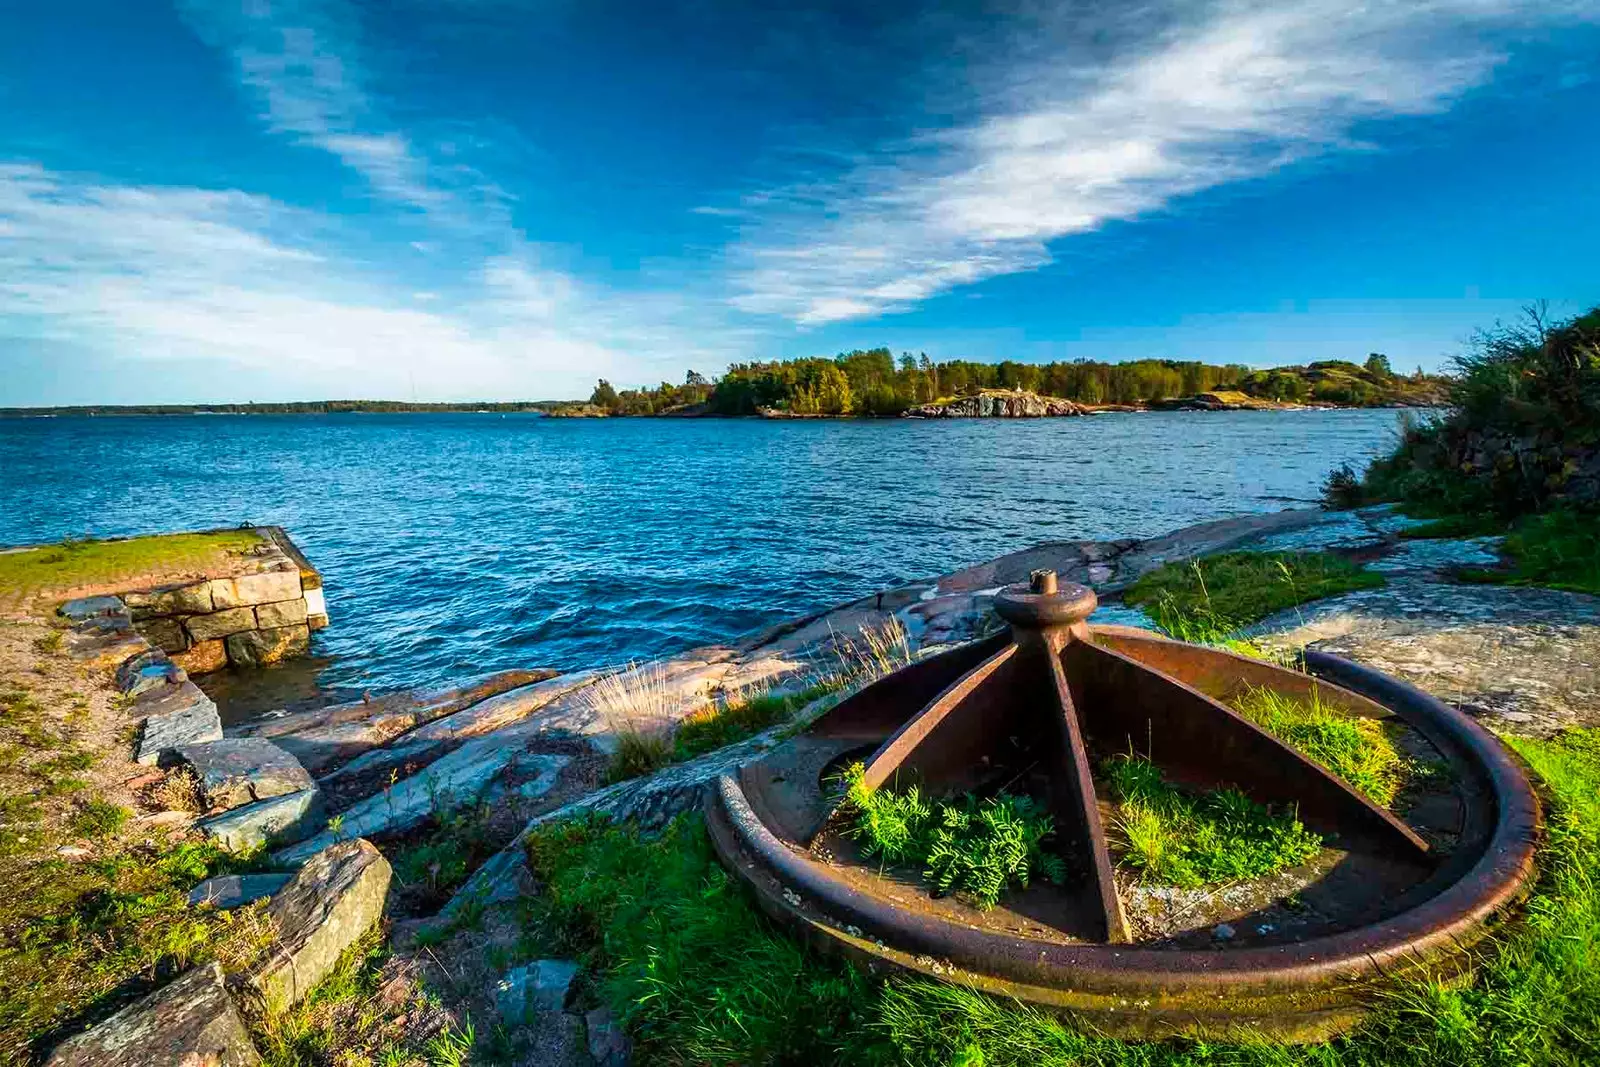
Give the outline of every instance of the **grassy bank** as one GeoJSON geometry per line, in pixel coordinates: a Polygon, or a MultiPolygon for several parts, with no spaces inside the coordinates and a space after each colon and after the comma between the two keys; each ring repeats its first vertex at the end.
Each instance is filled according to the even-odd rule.
{"type": "Polygon", "coordinates": [[[1226,643],[1237,631],[1280,611],[1329,596],[1382,586],[1385,578],[1342,556],[1325,552],[1233,552],[1163,566],[1144,575],[1123,593],[1123,602],[1143,609],[1167,635],[1182,640],[1203,643],[1226,643]]]}
{"type": "Polygon", "coordinates": [[[593,978],[591,994],[621,1014],[638,1041],[637,1064],[859,1064],[1171,1067],[1225,1064],[1342,1067],[1547,1064],[1571,1067],[1595,1062],[1600,1044],[1600,849],[1600,731],[1580,731],[1552,741],[1513,740],[1512,744],[1538,775],[1549,801],[1550,832],[1540,855],[1541,877],[1523,922],[1504,931],[1466,984],[1414,981],[1393,987],[1360,1031],[1327,1044],[1303,1047],[1185,1042],[1134,1044],[1099,1038],[1022,1006],[932,981],[871,977],[852,966],[813,954],[765,921],[717,862],[698,816],[683,817],[654,841],[597,819],[547,827],[530,841],[530,862],[547,889],[527,903],[525,946],[529,953],[570,953],[585,961],[593,978]]]}
{"type": "Polygon", "coordinates": [[[230,559],[254,549],[262,540],[253,530],[241,529],[132,538],[125,540],[70,540],[54,545],[0,553],[0,587],[5,596],[26,599],[47,590],[111,587],[148,576],[221,573],[230,559]]]}

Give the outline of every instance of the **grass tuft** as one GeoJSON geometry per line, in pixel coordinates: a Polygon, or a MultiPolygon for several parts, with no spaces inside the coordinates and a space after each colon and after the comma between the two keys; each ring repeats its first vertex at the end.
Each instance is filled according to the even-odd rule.
{"type": "Polygon", "coordinates": [[[1382,722],[1341,713],[1322,703],[1319,689],[1313,688],[1308,699],[1297,699],[1264,687],[1251,687],[1229,703],[1235,711],[1324,767],[1376,803],[1385,806],[1391,804],[1406,778],[1411,766],[1385,734],[1382,722]]]}
{"type": "Polygon", "coordinates": [[[1300,865],[1319,853],[1322,838],[1306,829],[1294,816],[1275,813],[1233,789],[1195,795],[1171,785],[1150,761],[1130,756],[1117,756],[1103,764],[1103,772],[1120,809],[1113,825],[1126,849],[1122,862],[1138,870],[1147,881],[1186,888],[1252,878],[1300,865]]]}
{"type": "Polygon", "coordinates": [[[838,690],[840,683],[831,679],[815,683],[796,693],[763,693],[733,699],[690,714],[678,725],[673,742],[673,760],[685,761],[747,739],[788,720],[798,711],[821,697],[838,690]]]}

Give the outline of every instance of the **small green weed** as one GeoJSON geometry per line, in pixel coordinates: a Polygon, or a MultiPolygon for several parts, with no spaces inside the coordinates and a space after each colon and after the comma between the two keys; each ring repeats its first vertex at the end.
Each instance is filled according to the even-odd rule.
{"type": "Polygon", "coordinates": [[[915,786],[902,793],[865,787],[863,764],[854,763],[844,772],[845,805],[853,822],[849,832],[864,841],[864,853],[892,862],[914,862],[924,867],[924,877],[935,897],[955,893],[982,909],[994,907],[1003,891],[1013,883],[1026,888],[1035,874],[1058,883],[1065,879],[1065,865],[1061,858],[1045,850],[1044,843],[1053,833],[1053,820],[1028,797],[1003,793],[982,800],[968,795],[952,801],[925,802],[915,786]]]}
{"type": "Polygon", "coordinates": [[[1263,687],[1251,687],[1229,702],[1234,710],[1338,776],[1379,805],[1389,805],[1405,781],[1410,767],[1377,721],[1339,713],[1323,703],[1318,689],[1312,688],[1309,699],[1297,699],[1263,687]]]}
{"type": "Polygon", "coordinates": [[[1142,872],[1147,881],[1187,888],[1255,877],[1296,866],[1317,855],[1322,841],[1291,816],[1276,814],[1232,789],[1196,795],[1171,786],[1151,762],[1133,756],[1117,756],[1106,762],[1102,769],[1120,809],[1114,824],[1127,849],[1122,862],[1142,872]]]}

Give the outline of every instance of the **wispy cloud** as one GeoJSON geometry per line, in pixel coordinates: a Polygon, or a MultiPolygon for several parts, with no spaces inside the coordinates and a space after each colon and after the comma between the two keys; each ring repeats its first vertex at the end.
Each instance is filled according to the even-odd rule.
{"type": "Polygon", "coordinates": [[[1150,33],[1093,66],[1049,56],[1028,67],[976,122],[887,146],[832,180],[788,187],[747,200],[742,240],[731,252],[739,308],[809,326],[902,310],[950,288],[1047,264],[1056,239],[1168,208],[1188,194],[1260,176],[1332,149],[1358,147],[1363,122],[1439,112],[1471,87],[1483,84],[1504,57],[1504,42],[1531,27],[1597,15],[1593,4],[1507,0],[1380,0],[1358,5],[1328,0],[1276,1],[1145,11],[1150,33]]]}
{"type": "Polygon", "coordinates": [[[515,255],[492,256],[469,274],[449,297],[392,288],[337,252],[340,242],[327,219],[262,197],[236,192],[118,185],[14,163],[0,166],[0,318],[7,330],[158,362],[165,358],[215,360],[278,371],[286,383],[303,380],[359,382],[363,395],[452,397],[583,395],[598,374],[629,380],[648,376],[653,352],[671,356],[673,366],[700,350],[671,318],[677,304],[594,293],[564,274],[515,255]]]}

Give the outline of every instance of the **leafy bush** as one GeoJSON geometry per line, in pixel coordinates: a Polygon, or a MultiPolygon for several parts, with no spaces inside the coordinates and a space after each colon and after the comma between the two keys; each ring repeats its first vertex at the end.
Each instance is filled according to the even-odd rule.
{"type": "Polygon", "coordinates": [[[1043,843],[1053,834],[1054,822],[1031,798],[1004,793],[982,800],[969,795],[952,801],[926,802],[914,786],[903,793],[866,787],[863,764],[853,764],[845,771],[845,805],[854,821],[849,832],[862,840],[864,853],[893,862],[914,862],[924,867],[924,877],[936,897],[956,893],[982,909],[993,908],[1006,888],[1014,883],[1026,889],[1035,874],[1058,883],[1064,880],[1067,871],[1060,857],[1046,851],[1043,843]]]}

